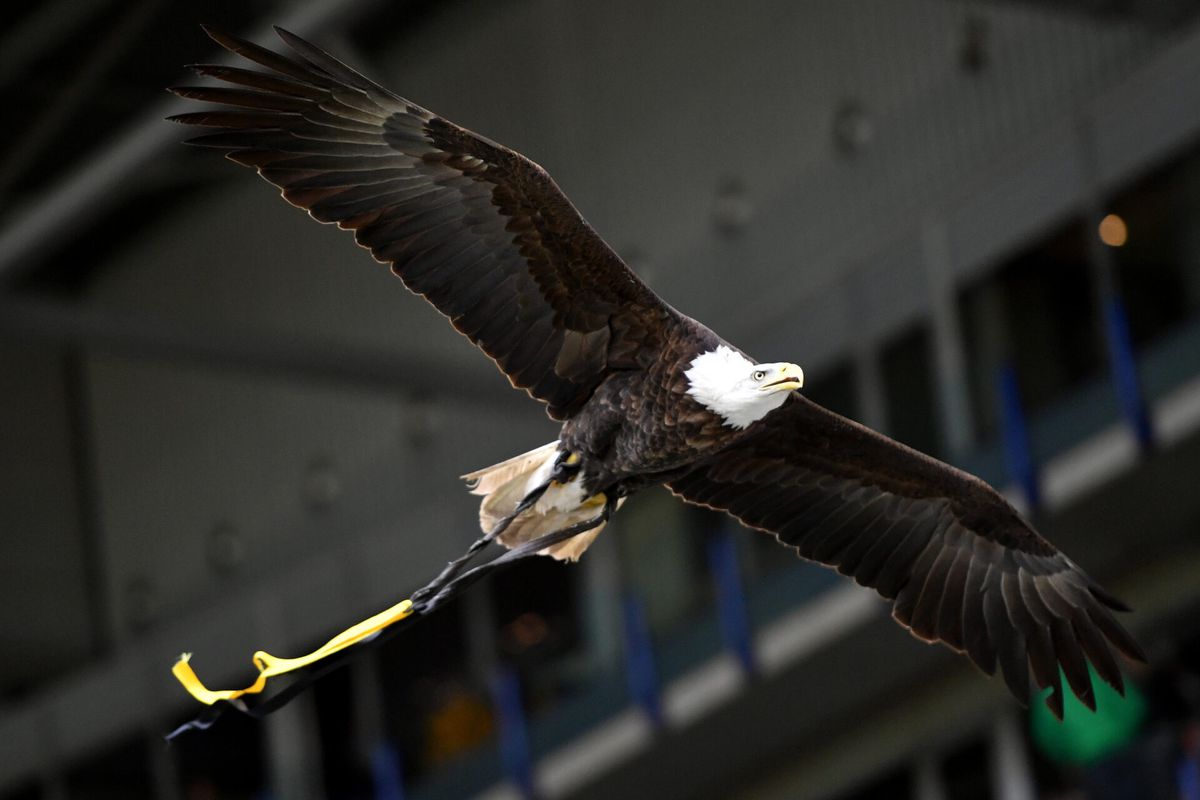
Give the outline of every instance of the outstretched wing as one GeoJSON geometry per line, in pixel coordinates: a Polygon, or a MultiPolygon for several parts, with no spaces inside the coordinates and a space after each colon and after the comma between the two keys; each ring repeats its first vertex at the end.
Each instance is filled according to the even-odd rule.
{"type": "Polygon", "coordinates": [[[217,43],[267,70],[195,64],[194,71],[224,81],[228,87],[173,87],[177,95],[229,107],[171,117],[181,123],[224,129],[191,141],[228,151],[228,157],[257,171],[315,219],[354,231],[357,241],[450,319],[454,326],[493,359],[514,384],[546,403],[552,418],[567,419],[580,408],[610,369],[641,366],[680,316],[657,298],[587,224],[545,171],[528,159],[394,95],[292,33],[276,30],[297,57],[286,57],[230,35],[207,31],[217,43]]]}
{"type": "Polygon", "coordinates": [[[1001,664],[1008,687],[1024,703],[1028,701],[1030,667],[1037,687],[1053,687],[1046,704],[1062,718],[1060,667],[1072,691],[1093,710],[1096,704],[1086,662],[1111,686],[1123,692],[1123,678],[1109,645],[1133,659],[1145,660],[1140,648],[1109,610],[1128,610],[1046,540],[1039,536],[998,493],[979,479],[922,454],[829,411],[798,395],[764,418],[735,443],[668,485],[686,501],[727,511],[749,526],[768,531],[803,557],[832,567],[893,601],[893,617],[922,640],[942,642],[967,655],[989,675],[1001,664]]]}

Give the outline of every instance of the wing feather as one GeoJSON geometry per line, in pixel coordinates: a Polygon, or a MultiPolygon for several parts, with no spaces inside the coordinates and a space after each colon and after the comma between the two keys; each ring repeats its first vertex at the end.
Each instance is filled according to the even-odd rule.
{"type": "Polygon", "coordinates": [[[1062,716],[1063,682],[1089,707],[1095,704],[1088,662],[1102,680],[1122,691],[1124,681],[1111,649],[1144,661],[1142,650],[1111,613],[1126,608],[1025,522],[1000,495],[978,479],[921,454],[796,396],[746,431],[727,448],[710,456],[667,485],[686,501],[728,511],[747,525],[771,532],[801,556],[831,566],[891,600],[894,618],[922,640],[941,642],[965,654],[985,673],[994,674],[999,665],[1008,688],[1023,704],[1028,702],[1031,678],[1039,689],[1050,689],[1045,701],[1054,714],[1062,716]]]}
{"type": "Polygon", "coordinates": [[[953,526],[960,540],[954,551],[954,556],[946,572],[946,582],[938,604],[935,640],[939,639],[958,652],[965,652],[965,641],[963,603],[971,559],[970,543],[966,541],[971,535],[962,530],[960,526],[953,526]]]}
{"type": "Polygon", "coordinates": [[[196,73],[225,82],[223,86],[184,86],[173,89],[179,96],[222,106],[172,117],[180,123],[218,129],[190,142],[224,150],[230,159],[253,168],[317,220],[346,228],[413,291],[425,297],[499,366],[511,382],[547,404],[551,417],[565,419],[576,413],[610,372],[609,352],[619,353],[625,369],[632,353],[658,354],[675,326],[695,325],[663,303],[627,267],[583,219],[543,169],[519,154],[466,130],[390,92],[298,36],[276,29],[291,54],[285,55],[225,33],[206,29],[216,43],[254,64],[253,68],[195,65],[196,73]]]}

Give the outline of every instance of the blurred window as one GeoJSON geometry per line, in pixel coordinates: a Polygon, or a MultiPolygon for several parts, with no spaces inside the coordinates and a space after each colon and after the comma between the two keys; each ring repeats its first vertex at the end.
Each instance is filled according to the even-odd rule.
{"type": "Polygon", "coordinates": [[[992,795],[989,751],[986,740],[976,739],[953,751],[943,759],[941,767],[945,800],[990,800],[992,795]]]}
{"type": "Polygon", "coordinates": [[[943,453],[938,422],[941,417],[934,388],[934,377],[931,357],[932,349],[932,334],[928,323],[917,323],[903,331],[886,343],[881,354],[882,381],[884,385],[888,430],[891,437],[925,453],[937,456],[943,453]]]}
{"type": "Polygon", "coordinates": [[[1042,410],[1104,372],[1106,362],[1095,307],[1095,295],[1089,271],[1085,235],[1091,235],[1078,220],[1062,226],[963,290],[958,299],[967,354],[969,384],[977,431],[984,437],[995,433],[998,426],[996,378],[1000,366],[1009,360],[1015,367],[1025,408],[1032,413],[1042,410]]]}
{"type": "Polygon", "coordinates": [[[811,400],[839,414],[856,420],[860,414],[859,399],[856,394],[853,366],[849,360],[843,360],[825,368],[811,376],[806,375],[803,394],[811,400]]]}
{"type": "Polygon", "coordinates": [[[1167,164],[1118,194],[1105,209],[1122,218],[1128,231],[1124,245],[1112,249],[1117,266],[1120,287],[1130,319],[1131,330],[1135,345],[1142,346],[1151,343],[1200,311],[1200,227],[1196,221],[1200,216],[1200,150],[1194,150],[1185,156],[1167,164]]]}
{"type": "Polygon", "coordinates": [[[416,619],[403,635],[384,643],[377,649],[385,710],[383,716],[388,740],[398,746],[402,754],[406,779],[416,779],[487,742],[494,733],[490,695],[483,675],[469,663],[463,600],[461,597],[448,602],[434,614],[416,619]],[[473,707],[485,711],[468,719],[457,711],[467,702],[473,707]]]}
{"type": "Polygon", "coordinates": [[[912,800],[913,795],[912,786],[912,778],[908,769],[898,769],[874,780],[869,783],[845,794],[837,796],[836,800],[912,800]]]}
{"type": "Polygon", "coordinates": [[[715,514],[685,504],[664,490],[651,490],[640,494],[623,512],[617,523],[620,539],[622,572],[631,588],[644,602],[650,628],[657,633],[669,629],[712,607],[713,593],[707,562],[706,533],[719,519],[715,514]]]}
{"type": "MultiPolygon", "coordinates": [[[[327,796],[347,799],[372,797],[373,787],[369,766],[369,749],[376,742],[362,741],[363,723],[355,717],[361,706],[361,700],[357,698],[353,679],[358,676],[352,663],[332,671],[313,684],[312,697],[316,710],[322,765],[321,772],[327,796]]],[[[366,652],[358,657],[365,659],[374,658],[374,653],[366,652]]],[[[371,692],[376,687],[359,687],[358,692],[371,692]]]]}
{"type": "Polygon", "coordinates": [[[545,709],[561,698],[576,691],[588,676],[578,663],[586,658],[584,643],[581,591],[584,566],[564,563],[547,557],[526,559],[492,577],[490,590],[497,634],[496,646],[499,657],[517,670],[521,678],[525,706],[530,713],[545,709]]]}

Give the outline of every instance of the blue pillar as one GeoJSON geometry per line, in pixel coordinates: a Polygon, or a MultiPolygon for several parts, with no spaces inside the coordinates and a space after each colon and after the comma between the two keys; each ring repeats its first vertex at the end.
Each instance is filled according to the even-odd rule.
{"type": "Polygon", "coordinates": [[[1142,391],[1125,308],[1120,296],[1118,268],[1112,247],[1101,240],[1098,229],[1106,215],[1106,199],[1102,187],[1100,161],[1092,117],[1081,113],[1076,120],[1085,216],[1088,226],[1087,249],[1094,294],[1097,300],[1115,392],[1123,415],[1144,452],[1153,447],[1153,430],[1142,391]]]}
{"type": "Polygon", "coordinates": [[[1032,453],[1027,422],[1021,398],[1017,374],[1012,362],[1005,362],[998,369],[998,379],[1000,419],[1006,461],[1011,478],[1020,486],[1031,511],[1040,506],[1040,492],[1037,472],[1032,453]]]}
{"type": "Polygon", "coordinates": [[[514,784],[527,799],[536,797],[533,778],[532,761],[529,743],[527,725],[523,704],[519,678],[514,669],[500,668],[492,682],[493,695],[499,722],[499,743],[501,760],[505,770],[514,784]]]}
{"type": "Polygon", "coordinates": [[[375,800],[404,800],[404,791],[402,761],[398,748],[388,741],[381,741],[372,748],[370,760],[375,800]]]}
{"type": "Polygon", "coordinates": [[[1114,293],[1103,298],[1103,314],[1108,351],[1114,386],[1123,415],[1134,433],[1141,448],[1146,452],[1153,447],[1154,437],[1152,425],[1143,394],[1125,308],[1120,296],[1114,293]]]}
{"type": "Polygon", "coordinates": [[[755,663],[752,636],[748,620],[744,590],[741,578],[735,540],[727,525],[723,525],[709,535],[708,542],[708,561],[715,582],[718,616],[725,645],[736,654],[746,674],[755,673],[755,663]]]}
{"type": "Polygon", "coordinates": [[[623,601],[626,670],[629,691],[634,702],[641,706],[655,727],[663,725],[663,717],[659,684],[651,636],[643,604],[633,592],[628,592],[623,601]]]}
{"type": "Polygon", "coordinates": [[[1200,800],[1200,754],[1194,752],[1188,753],[1186,752],[1179,757],[1176,767],[1176,781],[1180,800],[1200,800]]]}

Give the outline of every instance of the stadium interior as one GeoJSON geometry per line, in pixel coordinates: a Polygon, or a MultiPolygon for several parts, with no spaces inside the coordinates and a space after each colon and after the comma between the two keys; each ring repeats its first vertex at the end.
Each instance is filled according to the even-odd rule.
{"type": "Polygon", "coordinates": [[[1200,148],[1200,3],[1183,0],[823,0],[688,4],[535,0],[245,0],[235,3],[47,0],[0,11],[0,78],[9,122],[0,128],[0,727],[0,800],[276,798],[741,798],[745,800],[1002,800],[1200,797],[1200,148]],[[219,58],[200,22],[273,46],[272,23],[294,30],[396,92],[540,162],[607,241],[669,302],[765,361],[799,362],[809,398],[982,477],[1006,493],[1053,542],[1136,610],[1122,618],[1151,655],[1147,665],[1126,664],[1131,690],[1052,724],[1037,698],[1027,710],[962,657],[911,638],[876,595],[720,515],[685,505],[660,488],[634,497],[577,565],[533,558],[493,577],[332,673],[262,722],[236,714],[165,744],[162,737],[198,711],[169,673],[182,650],[214,685],[246,683],[254,650],[298,654],[411,593],[477,536],[477,505],[456,477],[554,439],[557,427],[436,313],[334,227],[315,225],[249,172],[181,142],[189,133],[163,117],[187,109],[163,88],[186,79],[183,64],[219,58]]]}

